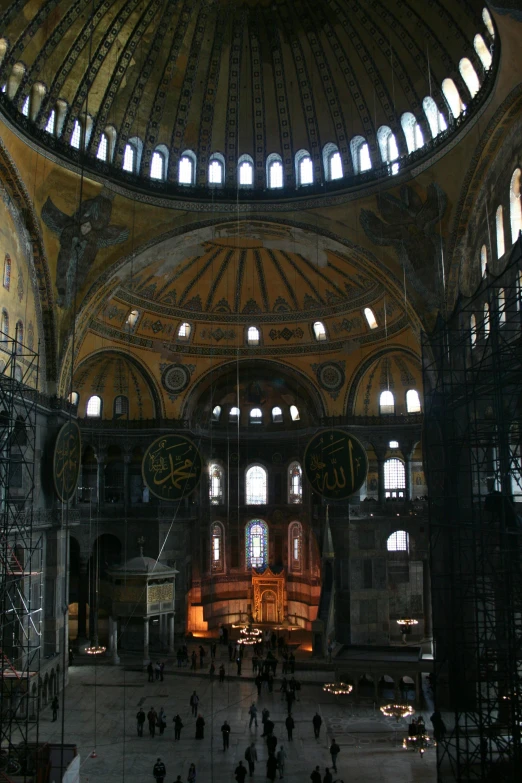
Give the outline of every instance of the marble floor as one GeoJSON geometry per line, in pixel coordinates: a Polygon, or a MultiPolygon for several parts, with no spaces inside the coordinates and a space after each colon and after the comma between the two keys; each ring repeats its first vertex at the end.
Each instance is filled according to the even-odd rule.
{"type": "MultiPolygon", "coordinates": [[[[262,737],[261,710],[266,705],[275,724],[275,734],[287,753],[285,783],[307,783],[316,765],[323,771],[330,763],[329,743],[334,736],[341,749],[337,762],[338,772],[333,779],[361,783],[436,782],[435,749],[429,749],[422,758],[417,752],[402,750],[402,739],[407,733],[407,721],[390,721],[372,707],[354,706],[350,697],[337,697],[323,693],[320,682],[300,675],[303,686],[292,712],[296,726],[292,743],[287,740],[285,726],[286,706],[277,690],[270,694],[264,691],[258,700],[249,662],[244,665],[244,677],[229,676],[222,685],[215,679],[167,664],[163,682],[148,683],[146,674],[126,666],[114,667],[104,661],[94,665],[71,666],[69,684],[66,690],[63,742],[76,744],[81,756],[81,783],[142,783],[153,780],[152,770],[157,757],[163,758],[167,769],[166,783],[174,782],[178,775],[186,783],[189,764],[196,763],[197,783],[234,783],[234,770],[250,742],[255,740],[258,757],[253,783],[266,780],[267,747],[262,737]],[[149,737],[146,723],[142,739],[137,736],[135,715],[141,705],[146,713],[151,706],[166,709],[167,727],[163,736],[149,737]],[[190,715],[189,698],[195,688],[200,698],[200,711],[206,722],[204,740],[195,740],[195,719],[190,715]],[[230,748],[224,753],[220,729],[225,717],[231,725],[230,748]],[[249,730],[248,710],[254,700],[259,707],[259,727],[249,730]],[[173,717],[178,711],[184,723],[180,742],[174,742],[173,717]],[[317,709],[323,720],[320,739],[314,739],[312,717],[317,709]]],[[[50,708],[45,708],[40,719],[40,740],[62,741],[62,715],[53,723],[50,708]]],[[[426,726],[430,727],[428,711],[425,715],[426,726]]]]}

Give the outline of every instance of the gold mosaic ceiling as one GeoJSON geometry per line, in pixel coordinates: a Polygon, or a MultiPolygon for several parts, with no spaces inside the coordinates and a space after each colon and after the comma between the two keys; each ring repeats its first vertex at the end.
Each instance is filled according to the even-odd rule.
{"type": "Polygon", "coordinates": [[[319,180],[324,145],[331,142],[339,148],[346,173],[351,171],[350,140],[360,134],[369,141],[372,154],[379,161],[376,131],[383,124],[391,127],[405,151],[399,118],[406,110],[415,114],[430,139],[421,101],[430,94],[448,117],[448,109],[440,90],[443,78],[452,76],[467,104],[470,96],[457,67],[462,56],[470,58],[478,74],[484,71],[472,44],[476,32],[484,33],[481,0],[271,0],[0,0],[0,33],[8,43],[0,75],[5,82],[16,63],[22,63],[24,73],[13,100],[20,111],[33,84],[41,82],[47,90],[35,121],[42,129],[59,98],[68,104],[61,137],[69,140],[76,118],[87,112],[94,119],[89,150],[94,156],[103,129],[113,125],[118,136],[113,161],[120,168],[127,139],[138,136],[143,140],[141,172],[148,172],[153,151],[160,144],[169,149],[169,179],[175,179],[178,156],[190,148],[198,157],[198,182],[206,183],[206,164],[212,151],[224,155],[227,180],[232,182],[239,154],[251,154],[255,165],[255,186],[264,187],[266,157],[273,152],[282,154],[286,182],[294,181],[294,156],[301,148],[310,151],[319,180]]]}

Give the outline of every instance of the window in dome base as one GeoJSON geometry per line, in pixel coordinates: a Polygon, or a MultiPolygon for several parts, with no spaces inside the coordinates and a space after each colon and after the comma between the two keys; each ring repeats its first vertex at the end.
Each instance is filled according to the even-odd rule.
{"type": "Polygon", "coordinates": [[[130,173],[134,173],[135,169],[136,152],[133,146],[127,143],[124,150],[123,162],[122,166],[123,170],[130,173]]]}
{"type": "Polygon", "coordinates": [[[267,163],[267,173],[268,187],[271,189],[283,188],[283,168],[281,158],[275,154],[269,156],[267,163]]]}
{"type": "Polygon", "coordinates": [[[472,98],[477,94],[480,89],[480,82],[476,72],[471,62],[468,58],[462,58],[459,64],[459,70],[472,98]]]}
{"type": "Polygon", "coordinates": [[[81,140],[81,136],[82,130],[80,122],[76,119],[75,121],[71,137],[70,144],[73,148],[78,149],[80,148],[81,140]]]}
{"type": "Polygon", "coordinates": [[[217,422],[220,420],[221,412],[221,407],[220,405],[216,405],[213,409],[212,414],[212,421],[217,422]]]}
{"type": "Polygon", "coordinates": [[[299,185],[307,185],[313,183],[313,165],[312,161],[310,157],[304,157],[299,163],[299,185]]]}
{"type": "Polygon", "coordinates": [[[300,414],[298,409],[295,405],[291,405],[290,408],[290,413],[292,421],[300,421],[300,414]]]}
{"type": "Polygon", "coordinates": [[[114,418],[118,418],[128,416],[129,408],[129,402],[127,397],[123,395],[118,395],[114,401],[114,418]]]}
{"type": "Polygon", "coordinates": [[[165,179],[165,160],[164,155],[160,152],[154,151],[152,158],[150,171],[150,175],[151,179],[160,180],[160,181],[165,179]]]}
{"type": "Polygon", "coordinates": [[[108,157],[108,139],[106,134],[102,132],[100,139],[96,157],[100,160],[106,162],[108,157]]]}
{"type": "Polygon", "coordinates": [[[278,406],[276,406],[272,408],[272,421],[275,423],[282,423],[283,421],[283,416],[282,409],[278,406]]]}
{"type": "Polygon", "coordinates": [[[195,166],[194,162],[190,156],[185,153],[180,159],[178,169],[178,183],[184,185],[190,185],[194,184],[194,178],[195,166]]]}
{"type": "Polygon", "coordinates": [[[249,326],[247,333],[247,341],[248,345],[254,346],[258,346],[260,343],[260,332],[258,328],[254,326],[249,326]]]}
{"type": "Polygon", "coordinates": [[[54,135],[55,131],[56,117],[56,113],[54,109],[50,113],[45,129],[49,134],[54,135]]]}
{"type": "Polygon", "coordinates": [[[245,155],[240,158],[238,163],[239,181],[239,185],[242,187],[251,187],[253,184],[254,168],[252,159],[248,156],[245,155]]]}
{"type": "Polygon", "coordinates": [[[391,415],[395,413],[394,397],[392,391],[386,390],[381,393],[380,398],[380,414],[391,415]]]}
{"type": "Polygon", "coordinates": [[[187,322],[182,322],[179,327],[177,334],[178,340],[183,341],[187,341],[189,340],[192,329],[191,325],[187,322]]]}
{"type": "Polygon", "coordinates": [[[371,308],[368,307],[364,309],[364,314],[370,329],[374,330],[374,329],[378,328],[378,324],[376,320],[375,316],[371,308]]]}
{"type": "Polygon", "coordinates": [[[446,99],[454,118],[458,118],[462,112],[466,108],[463,103],[457,88],[454,82],[451,78],[445,78],[442,83],[442,91],[446,99]]]}
{"type": "Polygon", "coordinates": [[[420,398],[417,390],[411,389],[406,392],[406,407],[408,413],[421,413],[421,407],[420,398]]]}
{"type": "Polygon", "coordinates": [[[101,412],[102,402],[100,396],[94,395],[89,398],[86,408],[86,417],[101,417],[101,412]]]}
{"type": "Polygon", "coordinates": [[[492,61],[492,57],[490,52],[483,38],[480,34],[476,34],[474,40],[474,46],[475,50],[479,57],[483,66],[486,71],[491,67],[492,61]]]}
{"type": "Polygon", "coordinates": [[[315,337],[317,341],[325,341],[327,338],[326,330],[324,325],[321,321],[316,321],[313,325],[313,329],[315,337]]]}
{"type": "Polygon", "coordinates": [[[484,8],[482,12],[482,18],[485,25],[488,31],[492,38],[496,37],[495,36],[495,31],[493,23],[492,18],[487,8],[484,8]]]}
{"type": "Polygon", "coordinates": [[[331,181],[341,179],[343,176],[343,168],[341,156],[339,152],[334,152],[329,159],[329,178],[331,181]]]}
{"type": "Polygon", "coordinates": [[[259,425],[257,424],[262,424],[262,413],[261,409],[257,408],[253,408],[250,412],[249,416],[250,422],[250,424],[259,425]]]}
{"type": "Polygon", "coordinates": [[[229,421],[232,423],[239,423],[240,413],[240,412],[239,408],[234,406],[230,409],[229,416],[229,421]]]}
{"type": "Polygon", "coordinates": [[[214,158],[215,159],[211,159],[209,166],[209,185],[219,186],[223,184],[224,180],[224,167],[223,163],[219,160],[214,158]]]}
{"type": "Polygon", "coordinates": [[[30,102],[29,96],[27,96],[24,101],[22,108],[22,112],[23,116],[28,117],[29,117],[29,100],[30,102]]]}

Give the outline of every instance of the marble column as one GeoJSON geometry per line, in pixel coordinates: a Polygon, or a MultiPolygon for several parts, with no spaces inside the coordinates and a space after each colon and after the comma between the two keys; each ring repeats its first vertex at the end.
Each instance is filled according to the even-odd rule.
{"type": "Polygon", "coordinates": [[[174,639],[175,627],[174,622],[175,618],[174,613],[168,615],[168,649],[169,653],[174,653],[174,639]]]}
{"type": "Polygon", "coordinates": [[[97,503],[98,509],[104,502],[105,476],[106,450],[101,448],[96,454],[97,468],[97,503]]]}
{"type": "Polygon", "coordinates": [[[112,617],[113,616],[109,616],[108,621],[108,648],[109,652],[113,653],[113,647],[114,637],[113,639],[114,631],[114,621],[112,617]]]}
{"type": "Polygon", "coordinates": [[[384,506],[385,500],[385,492],[384,469],[384,458],[381,457],[377,457],[378,475],[378,502],[384,506]]]}
{"type": "Polygon", "coordinates": [[[405,500],[410,501],[412,500],[412,463],[411,456],[405,454],[405,500]]]}
{"type": "Polygon", "coordinates": [[[87,558],[80,558],[79,571],[78,600],[78,618],[77,639],[79,643],[87,639],[87,614],[88,592],[88,562],[87,558]]]}
{"type": "Polygon", "coordinates": [[[118,655],[118,618],[116,617],[113,621],[113,625],[111,637],[112,659],[112,664],[117,666],[120,662],[120,659],[118,655]]]}
{"type": "Polygon", "coordinates": [[[147,664],[150,659],[149,652],[149,618],[145,616],[144,621],[144,663],[147,664]]]}
{"type": "Polygon", "coordinates": [[[124,506],[127,507],[130,502],[130,484],[129,479],[130,465],[132,457],[130,453],[125,453],[124,456],[123,487],[123,492],[124,506]]]}

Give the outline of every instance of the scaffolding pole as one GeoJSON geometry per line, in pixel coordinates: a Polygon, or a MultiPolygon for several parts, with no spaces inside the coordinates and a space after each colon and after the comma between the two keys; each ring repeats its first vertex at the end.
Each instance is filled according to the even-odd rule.
{"type": "Polygon", "coordinates": [[[438,781],[505,781],[518,779],[522,765],[521,727],[522,713],[522,489],[521,464],[522,406],[522,242],[518,239],[505,270],[497,278],[487,272],[473,297],[460,300],[452,316],[423,338],[423,364],[425,399],[424,449],[429,488],[430,534],[435,669],[434,688],[436,709],[453,718],[438,731],[438,781]]]}

